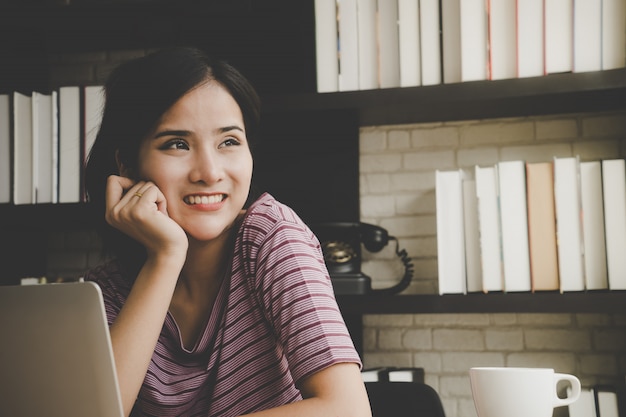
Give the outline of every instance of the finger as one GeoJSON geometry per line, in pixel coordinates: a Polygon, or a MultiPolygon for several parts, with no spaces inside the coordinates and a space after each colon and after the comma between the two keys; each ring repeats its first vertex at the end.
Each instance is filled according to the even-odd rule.
{"type": "Polygon", "coordinates": [[[107,178],[106,192],[105,196],[106,200],[106,206],[107,210],[111,210],[120,202],[123,197],[127,192],[135,183],[128,178],[114,175],[112,175],[107,178]]]}

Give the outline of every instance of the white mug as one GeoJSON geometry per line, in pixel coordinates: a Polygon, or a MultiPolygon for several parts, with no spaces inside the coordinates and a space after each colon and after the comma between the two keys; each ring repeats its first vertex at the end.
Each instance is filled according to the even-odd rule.
{"type": "Polygon", "coordinates": [[[546,368],[487,367],[474,367],[469,371],[472,394],[478,417],[552,417],[554,408],[571,404],[580,397],[581,387],[579,379],[573,375],[557,373],[552,369],[546,368]],[[562,381],[566,381],[572,386],[567,398],[559,398],[557,391],[557,384],[562,381]]]}

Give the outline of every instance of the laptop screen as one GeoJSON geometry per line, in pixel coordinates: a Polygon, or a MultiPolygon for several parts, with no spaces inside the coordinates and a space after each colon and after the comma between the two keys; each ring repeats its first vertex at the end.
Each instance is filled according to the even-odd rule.
{"type": "Polygon", "coordinates": [[[0,286],[0,331],[2,335],[0,346],[0,365],[3,387],[0,391],[0,415],[16,417],[48,416],[55,417],[83,417],[88,416],[119,417],[123,415],[109,333],[100,288],[94,282],[77,282],[73,283],[16,286],[0,286]]]}

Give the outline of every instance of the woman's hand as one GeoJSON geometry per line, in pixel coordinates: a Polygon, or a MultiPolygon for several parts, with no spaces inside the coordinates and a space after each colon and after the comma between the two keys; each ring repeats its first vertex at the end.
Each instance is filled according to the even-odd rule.
{"type": "Polygon", "coordinates": [[[168,216],[166,199],[163,194],[153,182],[135,181],[126,177],[112,175],[107,179],[106,198],[106,221],[114,227],[136,240],[146,248],[149,257],[159,254],[176,254],[185,258],[188,246],[188,240],[185,232],[177,223],[168,216]]]}

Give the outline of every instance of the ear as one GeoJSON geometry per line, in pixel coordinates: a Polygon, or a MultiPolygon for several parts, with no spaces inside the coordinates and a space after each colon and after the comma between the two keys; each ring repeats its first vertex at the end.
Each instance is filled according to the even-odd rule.
{"type": "Polygon", "coordinates": [[[124,164],[121,160],[119,149],[115,152],[116,165],[117,164],[119,175],[125,177],[129,178],[133,178],[133,173],[131,169],[124,164]]]}

